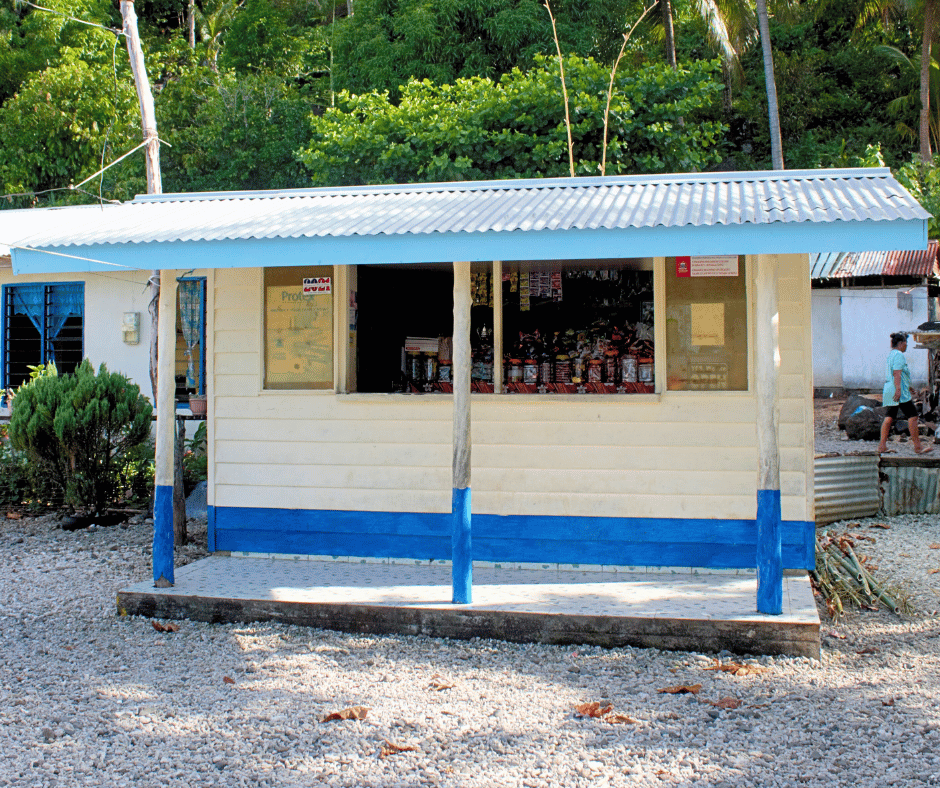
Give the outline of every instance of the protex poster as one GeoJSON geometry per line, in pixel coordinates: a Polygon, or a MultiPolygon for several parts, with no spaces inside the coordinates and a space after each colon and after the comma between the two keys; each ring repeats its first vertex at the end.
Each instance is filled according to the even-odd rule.
{"type": "Polygon", "coordinates": [[[737,277],[739,272],[738,268],[739,262],[737,255],[719,255],[717,256],[689,256],[676,258],[676,277],[737,277]]]}

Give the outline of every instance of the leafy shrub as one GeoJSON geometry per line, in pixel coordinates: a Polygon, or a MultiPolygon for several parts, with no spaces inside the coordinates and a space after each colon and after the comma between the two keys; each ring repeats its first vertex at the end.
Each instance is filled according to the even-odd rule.
{"type": "Polygon", "coordinates": [[[0,428],[0,505],[13,506],[19,506],[30,498],[32,487],[29,479],[28,468],[28,460],[24,454],[16,451],[11,446],[8,435],[8,429],[5,425],[0,428]]]}
{"type": "Polygon", "coordinates": [[[12,447],[25,453],[29,461],[30,478],[35,492],[45,479],[66,504],[77,509],[90,509],[99,512],[119,497],[122,491],[122,470],[133,450],[149,438],[152,407],[134,383],[120,373],[110,373],[103,363],[96,374],[87,358],[72,374],[36,378],[19,389],[13,402],[9,433],[12,447]]]}

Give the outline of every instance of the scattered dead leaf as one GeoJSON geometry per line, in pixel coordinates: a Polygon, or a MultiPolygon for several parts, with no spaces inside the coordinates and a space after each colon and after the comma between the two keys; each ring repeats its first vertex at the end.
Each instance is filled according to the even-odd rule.
{"type": "Polygon", "coordinates": [[[8,519],[17,520],[22,519],[22,513],[10,511],[5,514],[8,519]]]}
{"type": "Polygon", "coordinates": [[[843,640],[846,639],[846,635],[845,635],[833,630],[831,630],[826,633],[830,637],[843,640]]]}
{"type": "Polygon", "coordinates": [[[862,655],[876,654],[879,650],[874,647],[867,647],[856,651],[857,654],[862,655]]]}
{"type": "Polygon", "coordinates": [[[692,685],[679,685],[667,687],[658,690],[657,692],[663,694],[698,694],[702,687],[701,683],[692,685]]]}
{"type": "Polygon", "coordinates": [[[353,706],[340,711],[331,713],[325,716],[321,719],[321,723],[336,721],[353,720],[362,720],[366,718],[369,708],[362,706],[353,706]]]}
{"type": "Polygon", "coordinates": [[[163,633],[175,632],[179,631],[179,625],[172,623],[163,624],[163,623],[156,621],[151,621],[152,625],[154,629],[158,632],[163,633]]]}
{"type": "Polygon", "coordinates": [[[435,691],[442,691],[453,688],[456,684],[452,683],[448,683],[440,674],[436,674],[431,677],[429,688],[435,691]]]}
{"type": "Polygon", "coordinates": [[[718,671],[725,672],[737,677],[751,675],[759,675],[768,672],[770,668],[736,662],[730,662],[722,663],[716,659],[715,664],[703,669],[709,671],[718,671]]]}
{"type": "Polygon", "coordinates": [[[940,573],[940,568],[936,568],[938,569],[934,569],[928,570],[928,574],[930,575],[940,573]]]}
{"type": "Polygon", "coordinates": [[[598,702],[588,702],[575,707],[575,713],[579,716],[597,718],[602,717],[612,711],[612,705],[603,706],[598,702]]]}
{"type": "Polygon", "coordinates": [[[386,757],[404,752],[417,751],[417,747],[408,745],[404,745],[395,743],[385,740],[382,748],[380,752],[380,757],[386,757]]]}
{"type": "Polygon", "coordinates": [[[228,676],[223,676],[223,682],[230,685],[234,685],[236,683],[235,680],[228,676]]]}
{"type": "Polygon", "coordinates": [[[609,714],[603,718],[604,720],[612,724],[637,724],[638,721],[626,715],[620,714],[609,714]]]}
{"type": "Polygon", "coordinates": [[[711,705],[723,709],[736,709],[741,706],[741,701],[734,697],[730,696],[725,696],[727,697],[721,698],[717,701],[706,701],[711,705]]]}
{"type": "Polygon", "coordinates": [[[933,543],[928,546],[930,550],[931,549],[940,549],[940,543],[933,543]]]}
{"type": "Polygon", "coordinates": [[[884,700],[883,698],[881,702],[883,707],[890,707],[895,705],[895,698],[891,697],[884,700]]]}
{"type": "Polygon", "coordinates": [[[878,528],[888,530],[890,530],[890,526],[884,523],[872,523],[868,525],[871,528],[878,528]]]}

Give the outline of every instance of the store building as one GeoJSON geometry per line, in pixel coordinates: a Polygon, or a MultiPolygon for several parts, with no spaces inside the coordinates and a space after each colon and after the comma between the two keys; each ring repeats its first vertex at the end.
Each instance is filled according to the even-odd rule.
{"type": "MultiPolygon", "coordinates": [[[[767,566],[769,606],[782,568],[811,568],[814,564],[812,361],[809,252],[926,246],[926,214],[885,169],[566,179],[145,197],[80,215],[77,209],[50,210],[47,229],[10,245],[16,274],[163,269],[164,277],[206,275],[207,287],[206,375],[209,397],[210,549],[270,553],[449,559],[465,569],[470,561],[727,568],[767,566]]],[[[172,540],[167,555],[159,466],[154,576],[172,582],[172,540]]]]}

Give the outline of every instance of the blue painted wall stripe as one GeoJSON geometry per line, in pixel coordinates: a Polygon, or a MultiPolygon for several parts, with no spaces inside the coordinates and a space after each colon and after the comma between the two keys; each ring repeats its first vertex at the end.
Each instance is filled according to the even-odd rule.
{"type": "Polygon", "coordinates": [[[453,604],[470,604],[472,600],[472,551],[471,528],[471,488],[454,488],[452,496],[452,532],[451,537],[453,604]]]}
{"type": "MultiPolygon", "coordinates": [[[[472,558],[479,561],[569,563],[644,566],[698,566],[714,568],[754,568],[757,543],[756,520],[736,520],[576,517],[473,514],[472,525],[472,558]]],[[[290,510],[214,506],[212,531],[216,550],[354,556],[414,558],[420,560],[452,559],[453,513],[410,513],[316,510],[290,510]]],[[[784,567],[796,569],[814,569],[815,524],[811,521],[785,521],[781,523],[784,567]]]]}
{"type": "Polygon", "coordinates": [[[758,577],[757,607],[759,612],[772,615],[782,614],[782,574],[783,564],[781,548],[782,534],[781,509],[781,494],[779,490],[758,490],[757,495],[757,541],[756,562],[758,577]]]}
{"type": "Polygon", "coordinates": [[[215,514],[215,507],[211,505],[207,505],[207,548],[209,552],[216,552],[216,537],[215,514]]]}
{"type": "Polygon", "coordinates": [[[153,575],[155,583],[162,577],[171,583],[175,583],[174,574],[174,542],[173,519],[173,486],[157,485],[155,489],[154,506],[154,525],[152,558],[153,568],[153,575]]]}

